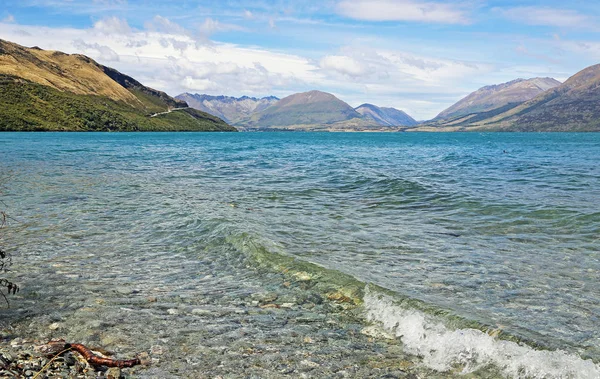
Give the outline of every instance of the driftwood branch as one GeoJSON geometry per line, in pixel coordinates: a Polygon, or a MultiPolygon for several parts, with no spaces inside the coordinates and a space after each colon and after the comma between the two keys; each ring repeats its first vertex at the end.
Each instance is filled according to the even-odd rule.
{"type": "Polygon", "coordinates": [[[115,367],[124,368],[131,367],[141,364],[140,359],[136,357],[137,358],[126,360],[120,360],[109,358],[102,357],[93,353],[89,348],[82,344],[66,344],[66,346],[77,352],[81,354],[86,361],[93,366],[98,366],[115,367]]]}
{"type": "Polygon", "coordinates": [[[71,344],[66,342],[63,340],[57,340],[55,341],[51,341],[44,345],[38,347],[38,350],[47,355],[54,356],[59,355],[70,350],[78,352],[89,364],[96,367],[99,366],[113,367],[126,368],[135,366],[141,364],[141,360],[137,358],[126,360],[121,360],[103,357],[96,354],[90,349],[84,345],[75,343],[71,344]]]}

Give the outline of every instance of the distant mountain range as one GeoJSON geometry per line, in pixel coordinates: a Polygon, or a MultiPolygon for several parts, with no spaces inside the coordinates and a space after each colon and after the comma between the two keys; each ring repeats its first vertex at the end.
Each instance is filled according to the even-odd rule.
{"type": "Polygon", "coordinates": [[[279,99],[274,96],[259,98],[245,96],[237,98],[226,96],[215,96],[196,94],[184,93],[176,96],[176,98],[187,102],[189,106],[221,118],[225,121],[232,124],[249,117],[255,112],[259,112],[276,103],[279,99]]]}
{"type": "Polygon", "coordinates": [[[361,119],[361,115],[350,106],[331,94],[319,91],[308,91],[310,92],[299,93],[288,96],[282,99],[273,105],[259,112],[254,113],[250,118],[239,123],[240,126],[253,129],[310,129],[314,130],[323,127],[330,129],[336,129],[343,128],[345,122],[353,120],[357,120],[361,119]]]}
{"type": "MultiPolygon", "coordinates": [[[[452,116],[452,112],[443,111],[441,115],[448,115],[448,118],[437,118],[420,126],[414,130],[433,131],[588,131],[600,131],[600,65],[594,65],[579,72],[560,85],[553,85],[556,81],[546,78],[542,79],[538,78],[515,83],[520,86],[526,82],[530,82],[531,90],[526,91],[520,90],[516,92],[532,94],[539,91],[537,95],[520,102],[508,102],[512,97],[500,94],[504,91],[498,91],[494,94],[486,96],[476,96],[477,92],[486,93],[491,92],[480,90],[468,96],[453,106],[449,110],[455,109],[458,113],[452,116]],[[460,113],[460,104],[468,103],[468,98],[475,99],[486,98],[486,102],[493,104],[478,111],[465,114],[460,113]]],[[[514,88],[515,82],[510,82],[495,88],[514,88]]]]}
{"type": "Polygon", "coordinates": [[[87,56],[25,47],[0,39],[0,130],[129,131],[236,131],[225,120],[242,130],[411,131],[600,131],[600,65],[591,66],[574,75],[562,84],[551,78],[516,79],[510,82],[481,88],[442,112],[432,120],[419,123],[402,111],[368,104],[354,108],[330,93],[315,91],[294,94],[280,100],[274,96],[264,98],[215,96],[184,93],[176,98],[143,85],[134,79],[112,68],[99,64],[87,56]]]}
{"type": "Polygon", "coordinates": [[[227,120],[239,128],[245,130],[330,130],[334,131],[379,130],[395,130],[401,127],[417,125],[416,121],[402,111],[392,108],[382,108],[369,104],[363,104],[355,109],[335,96],[329,93],[314,90],[306,92],[293,94],[280,100],[273,96],[258,99],[244,96],[240,98],[224,96],[214,96],[184,93],[175,98],[187,101],[191,106],[227,120]]]}
{"type": "Polygon", "coordinates": [[[74,131],[153,131],[157,130],[174,131],[236,131],[217,117],[188,107],[187,103],[173,98],[164,93],[145,86],[134,79],[111,68],[99,64],[87,56],[76,54],[71,55],[56,51],[48,51],[37,48],[28,48],[0,39],[0,130],[42,131],[47,130],[74,131]]]}

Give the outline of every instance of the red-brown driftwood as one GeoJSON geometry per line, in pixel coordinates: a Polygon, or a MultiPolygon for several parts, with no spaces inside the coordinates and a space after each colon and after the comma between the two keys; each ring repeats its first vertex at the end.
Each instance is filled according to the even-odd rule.
{"type": "Polygon", "coordinates": [[[141,364],[140,358],[136,358],[128,360],[120,360],[102,357],[93,353],[91,349],[82,344],[70,344],[62,340],[49,341],[46,345],[39,346],[38,350],[48,355],[56,355],[68,350],[73,350],[78,352],[91,366],[101,366],[125,368],[132,367],[141,364]]]}
{"type": "Polygon", "coordinates": [[[102,366],[113,367],[126,368],[135,366],[140,364],[140,359],[136,358],[127,360],[120,360],[108,358],[101,357],[93,353],[90,349],[85,346],[81,344],[66,344],[66,348],[70,348],[75,351],[81,354],[84,358],[89,363],[93,366],[102,366]]]}

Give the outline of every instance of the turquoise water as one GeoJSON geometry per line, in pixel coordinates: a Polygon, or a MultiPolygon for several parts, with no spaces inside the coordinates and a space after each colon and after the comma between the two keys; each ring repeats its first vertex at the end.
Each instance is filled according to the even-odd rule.
{"type": "MultiPolygon", "coordinates": [[[[4,240],[16,250],[14,271],[28,269],[37,280],[22,275],[24,309],[17,316],[36,314],[35,303],[63,304],[47,321],[90,306],[99,296],[105,300],[111,287],[124,288],[119,294],[160,294],[187,297],[232,297],[223,307],[241,307],[236,300],[266,287],[265,280],[247,265],[244,249],[247,239],[273,253],[288,255],[351,275],[365,283],[373,283],[401,296],[417,299],[449,313],[500,330],[548,350],[561,349],[575,363],[571,372],[552,372],[545,377],[584,377],[584,369],[596,374],[598,367],[585,359],[600,361],[600,202],[600,134],[500,134],[240,133],[230,134],[156,133],[118,134],[0,133],[0,171],[8,180],[2,197],[8,211],[21,222],[11,224],[4,240]],[[27,293],[42,294],[30,301],[27,293]]],[[[366,300],[368,311],[372,319],[394,332],[405,318],[394,319],[392,302],[366,300]]],[[[441,357],[425,357],[423,364],[442,373],[461,352],[448,351],[441,357]]],[[[156,316],[147,316],[136,303],[125,306],[137,315],[134,322],[158,323],[156,316]]],[[[427,355],[416,340],[404,348],[417,355],[427,355]]],[[[505,362],[491,360],[477,363],[502,366],[505,362]]],[[[464,341],[467,352],[477,350],[464,341]]]]}

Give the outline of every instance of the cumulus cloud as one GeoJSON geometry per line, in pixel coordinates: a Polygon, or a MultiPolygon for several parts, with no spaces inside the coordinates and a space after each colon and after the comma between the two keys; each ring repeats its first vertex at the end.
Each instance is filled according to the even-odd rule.
{"type": "Polygon", "coordinates": [[[128,41],[125,46],[129,48],[139,48],[148,45],[149,42],[147,40],[141,39],[132,39],[128,41]]]}
{"type": "Polygon", "coordinates": [[[194,46],[192,45],[194,44],[187,40],[182,40],[174,38],[160,38],[159,41],[160,45],[165,48],[172,47],[181,53],[185,52],[189,47],[194,46]]]}
{"type": "Polygon", "coordinates": [[[446,3],[431,1],[409,0],[342,0],[337,5],[337,10],[339,14],[354,19],[370,21],[406,21],[451,24],[467,24],[469,20],[466,10],[462,7],[455,4],[446,3]]]}
{"type": "Polygon", "coordinates": [[[599,29],[599,25],[590,17],[573,10],[552,8],[548,7],[524,6],[505,9],[495,8],[494,10],[500,13],[505,17],[512,20],[530,25],[534,25],[560,27],[588,29],[599,29]]]}
{"type": "Polygon", "coordinates": [[[225,87],[231,90],[237,88],[244,88],[244,91],[263,91],[268,88],[272,88],[276,86],[291,82],[290,78],[286,79],[283,74],[269,71],[259,62],[255,62],[251,65],[243,66],[233,62],[224,62],[220,63],[192,61],[188,59],[182,58],[169,57],[170,65],[170,77],[175,79],[184,87],[188,90],[195,91],[203,91],[220,89],[221,93],[225,87]]]}
{"type": "MultiPolygon", "coordinates": [[[[135,78],[145,85],[176,95],[182,92],[207,92],[212,94],[261,96],[268,95],[286,96],[292,93],[315,89],[336,93],[344,100],[356,106],[364,102],[399,108],[418,118],[432,117],[445,107],[484,84],[499,83],[513,78],[516,69],[513,65],[501,78],[492,76],[490,72],[498,72],[498,68],[488,64],[442,58],[427,54],[416,54],[418,50],[385,48],[380,45],[367,46],[367,42],[355,41],[353,45],[322,54],[315,59],[313,51],[305,56],[260,48],[210,41],[210,44],[197,44],[198,35],[161,15],[149,20],[144,31],[129,27],[129,34],[105,33],[111,25],[122,26],[121,32],[128,32],[126,20],[107,18],[93,28],[86,29],[45,27],[0,23],[0,34],[3,38],[25,45],[88,55],[95,59],[135,78]]],[[[564,44],[565,51],[576,49],[587,56],[600,54],[600,47],[594,42],[570,46],[564,40],[555,42],[564,44]]],[[[205,24],[209,33],[227,25],[212,20],[205,24]]]]}
{"type": "Polygon", "coordinates": [[[52,28],[7,24],[0,24],[0,36],[28,46],[37,45],[43,48],[88,55],[95,59],[135,78],[144,84],[174,95],[184,92],[207,92],[213,94],[238,95],[245,94],[257,96],[272,95],[283,96],[312,89],[318,89],[339,94],[343,100],[357,105],[366,101],[380,105],[401,108],[420,118],[434,115],[472,89],[467,85],[473,78],[485,76],[492,69],[484,65],[418,55],[408,52],[356,45],[345,47],[316,59],[292,54],[211,41],[211,44],[198,44],[194,34],[163,17],[153,17],[147,30],[132,29],[128,35],[100,33],[97,29],[52,28]],[[20,34],[19,30],[26,31],[28,35],[20,34]],[[51,37],[41,39],[42,35],[51,37]]]}
{"type": "Polygon", "coordinates": [[[247,30],[242,27],[234,24],[223,23],[211,18],[206,18],[204,22],[195,30],[187,29],[163,16],[157,15],[152,20],[145,23],[146,30],[159,34],[161,39],[161,44],[165,47],[168,43],[178,50],[184,51],[192,44],[181,42],[181,37],[185,36],[193,41],[196,46],[207,44],[211,44],[210,38],[214,33],[232,31],[242,31],[247,30]],[[165,38],[164,33],[176,37],[174,38],[165,38]]]}
{"type": "Polygon", "coordinates": [[[384,84],[392,82],[392,86],[403,83],[412,86],[416,84],[442,86],[453,80],[460,80],[469,75],[474,75],[487,72],[492,69],[492,65],[478,64],[453,60],[424,57],[400,51],[368,48],[368,47],[353,46],[341,49],[340,55],[328,55],[321,59],[320,67],[329,73],[340,74],[353,77],[354,81],[358,83],[371,84],[384,84]]]}
{"type": "Polygon", "coordinates": [[[473,90],[465,86],[475,78],[483,78],[495,69],[493,65],[423,56],[408,52],[354,45],[340,49],[338,54],[325,56],[320,61],[320,66],[325,77],[321,82],[331,88],[335,88],[335,92],[347,94],[342,98],[354,105],[369,101],[381,106],[390,106],[402,109],[418,118],[432,117],[443,108],[452,104],[473,90]]]}
{"type": "MultiPolygon", "coordinates": [[[[163,17],[153,17],[148,24],[149,31],[132,29],[128,35],[102,33],[104,26],[116,20],[104,20],[95,28],[84,29],[68,28],[54,28],[0,23],[0,35],[7,39],[26,46],[37,45],[44,49],[58,50],[68,53],[81,53],[131,76],[144,84],[176,95],[185,91],[210,91],[214,94],[251,95],[288,94],[296,88],[317,88],[323,76],[319,71],[319,67],[310,58],[252,47],[246,47],[212,41],[208,44],[198,44],[194,34],[163,17]]],[[[222,24],[212,24],[211,30],[222,28],[222,24]]]]}
{"type": "Polygon", "coordinates": [[[320,63],[320,67],[326,70],[331,70],[350,76],[355,77],[364,75],[366,71],[366,66],[351,57],[346,56],[334,55],[329,55],[321,59],[320,63]]]}
{"type": "Polygon", "coordinates": [[[220,86],[218,84],[208,79],[204,78],[198,79],[191,76],[185,76],[180,82],[181,86],[189,91],[200,92],[204,92],[217,90],[220,86]]]}
{"type": "Polygon", "coordinates": [[[115,62],[120,60],[119,56],[114,50],[107,46],[96,43],[87,43],[80,39],[78,39],[73,41],[73,46],[77,49],[81,51],[85,54],[104,61],[115,62]]]}
{"type": "Polygon", "coordinates": [[[114,16],[112,17],[107,17],[94,23],[93,27],[94,31],[105,34],[114,34],[129,35],[132,31],[129,25],[126,20],[114,16]]]}

